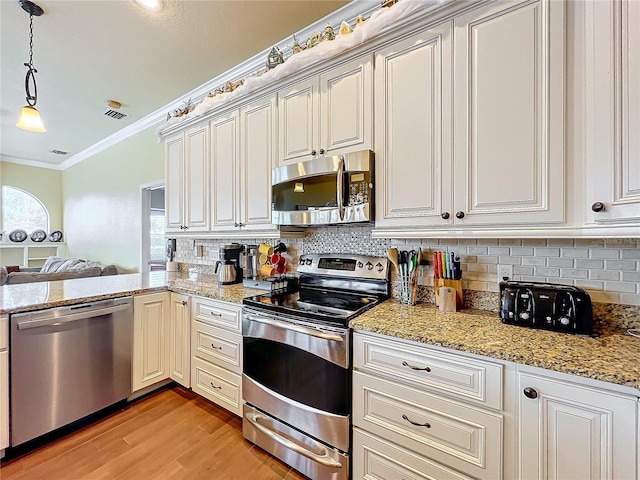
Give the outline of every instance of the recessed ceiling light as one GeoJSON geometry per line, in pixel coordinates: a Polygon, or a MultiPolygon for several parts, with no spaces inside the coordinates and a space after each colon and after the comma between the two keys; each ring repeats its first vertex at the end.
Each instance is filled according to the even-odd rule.
{"type": "Polygon", "coordinates": [[[135,0],[136,3],[146,10],[156,12],[161,10],[162,8],[162,0],[135,0]]]}

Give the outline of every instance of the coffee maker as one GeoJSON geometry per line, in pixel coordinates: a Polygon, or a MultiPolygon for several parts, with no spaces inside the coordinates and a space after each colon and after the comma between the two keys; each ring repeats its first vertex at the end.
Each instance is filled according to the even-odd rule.
{"type": "Polygon", "coordinates": [[[220,260],[216,262],[215,272],[218,276],[218,284],[225,285],[241,283],[243,279],[243,272],[240,263],[240,256],[244,246],[234,243],[232,244],[222,245],[219,250],[219,254],[220,260]]]}

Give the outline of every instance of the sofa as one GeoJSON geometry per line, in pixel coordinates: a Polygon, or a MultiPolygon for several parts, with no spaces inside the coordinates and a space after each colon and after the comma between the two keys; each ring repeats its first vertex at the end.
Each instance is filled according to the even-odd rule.
{"type": "Polygon", "coordinates": [[[111,275],[116,275],[118,272],[116,265],[104,265],[97,262],[89,261],[77,258],[70,258],[66,259],[55,256],[49,256],[42,267],[0,267],[0,285],[7,285],[62,280],[111,275]]]}

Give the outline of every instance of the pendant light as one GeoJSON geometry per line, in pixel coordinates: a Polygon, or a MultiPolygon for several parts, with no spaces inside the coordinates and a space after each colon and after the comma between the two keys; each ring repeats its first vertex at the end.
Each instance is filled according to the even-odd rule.
{"type": "Polygon", "coordinates": [[[28,0],[18,0],[21,6],[30,16],[29,53],[29,63],[24,64],[28,69],[25,80],[25,88],[27,105],[22,108],[20,117],[16,125],[19,128],[34,132],[47,132],[41,120],[39,111],[35,107],[37,100],[37,87],[35,77],[36,69],[34,68],[32,59],[33,55],[33,16],[40,16],[44,13],[41,7],[28,0]],[[33,95],[30,88],[32,83],[33,89],[33,95]]]}

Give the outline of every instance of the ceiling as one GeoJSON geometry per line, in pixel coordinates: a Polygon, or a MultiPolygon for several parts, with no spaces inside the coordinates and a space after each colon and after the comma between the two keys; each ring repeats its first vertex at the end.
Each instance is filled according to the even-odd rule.
{"type": "Polygon", "coordinates": [[[24,85],[28,58],[29,16],[15,0],[0,0],[0,158],[8,161],[54,167],[122,129],[163,108],[226,71],[345,5],[349,1],[281,1],[163,0],[163,9],[156,13],[146,12],[132,0],[35,0],[45,13],[33,19],[33,65],[37,69],[38,107],[47,133],[26,132],[15,127],[21,107],[26,105],[24,85]],[[127,115],[124,119],[117,120],[105,115],[108,100],[116,100],[123,105],[118,111],[127,115]],[[69,153],[65,155],[53,154],[52,149],[69,153]]]}

